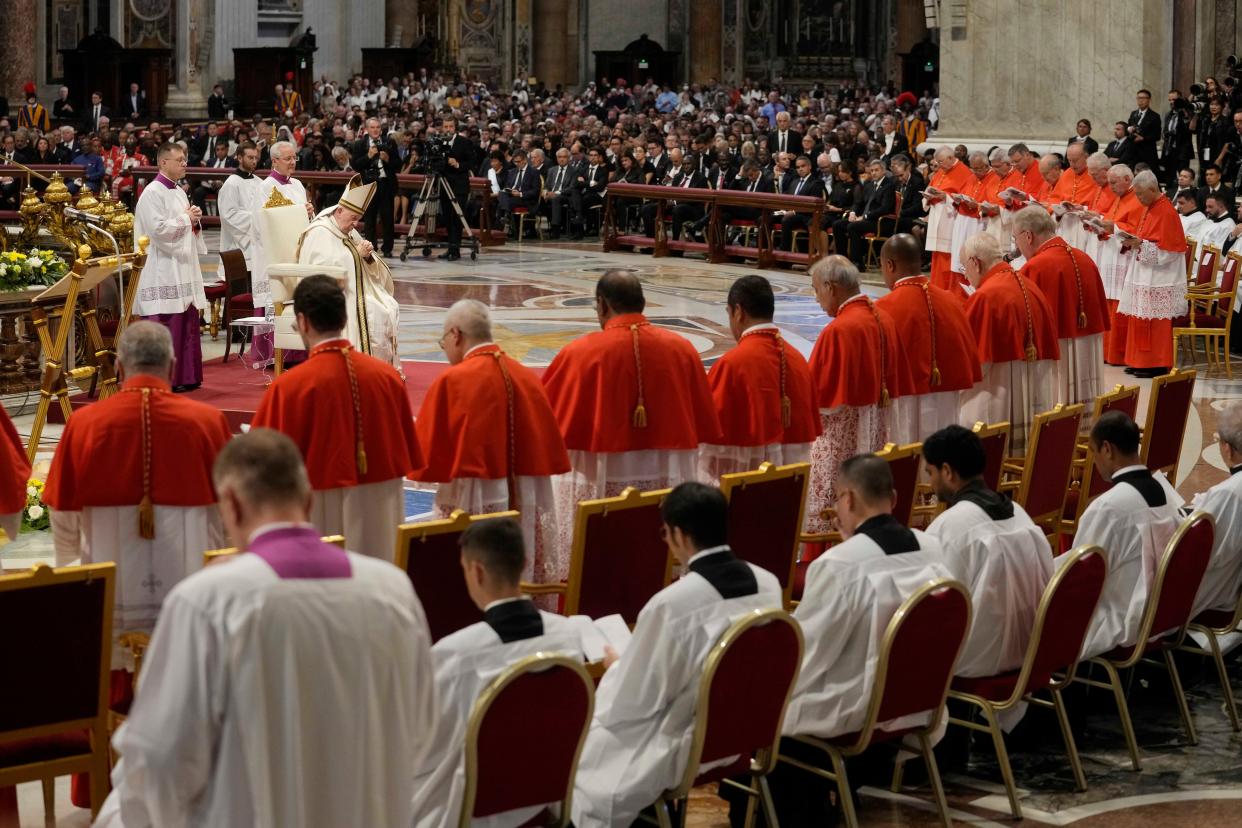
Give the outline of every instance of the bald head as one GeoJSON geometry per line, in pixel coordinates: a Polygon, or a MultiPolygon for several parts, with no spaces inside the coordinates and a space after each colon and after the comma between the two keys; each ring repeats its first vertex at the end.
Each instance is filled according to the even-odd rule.
{"type": "Polygon", "coordinates": [[[922,246],[912,234],[900,233],[890,237],[882,246],[880,254],[881,268],[888,286],[892,288],[898,279],[920,274],[921,270],[922,246]]]}
{"type": "Polygon", "coordinates": [[[641,283],[634,273],[615,269],[605,272],[597,282],[596,293],[597,308],[602,322],[611,316],[635,313],[641,313],[646,306],[641,283]]]}
{"type": "Polygon", "coordinates": [[[1076,173],[1082,173],[1086,167],[1087,155],[1082,145],[1078,143],[1073,143],[1068,146],[1065,156],[1070,168],[1076,173]]]}
{"type": "Polygon", "coordinates": [[[1044,179],[1050,186],[1055,184],[1062,173],[1062,169],[1060,160],[1054,153],[1049,153],[1039,158],[1039,172],[1044,179]]]}

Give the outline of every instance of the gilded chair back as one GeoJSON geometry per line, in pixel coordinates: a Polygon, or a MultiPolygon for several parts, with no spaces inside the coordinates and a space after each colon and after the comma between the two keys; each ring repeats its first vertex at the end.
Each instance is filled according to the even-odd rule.
{"type": "Polygon", "coordinates": [[[1197,244],[1196,240],[1189,236],[1186,236],[1186,240],[1187,248],[1185,256],[1186,275],[1188,283],[1191,279],[1194,271],[1194,267],[1196,259],[1196,252],[1197,244]]]}
{"type": "Polygon", "coordinates": [[[629,625],[635,623],[639,612],[649,599],[670,582],[672,571],[672,557],[661,535],[662,520],[660,506],[669,489],[641,492],[630,486],[618,496],[580,502],[577,509],[568,585],[564,605],[564,615],[583,614],[593,618],[619,613],[629,625]]]}
{"type": "Polygon", "coordinates": [[[1174,369],[1170,373],[1154,378],[1151,391],[1142,441],[1142,461],[1153,471],[1164,471],[1176,486],[1175,476],[1194,388],[1196,371],[1192,369],[1174,369]]]}
{"type": "Polygon", "coordinates": [[[87,771],[91,774],[91,813],[97,813],[109,788],[108,728],[113,607],[117,566],[112,562],[54,569],[41,564],[28,571],[0,575],[0,627],[12,632],[5,646],[5,662],[24,671],[20,677],[10,673],[0,687],[0,787],[87,771]]]}
{"type": "Polygon", "coordinates": [[[519,519],[519,512],[513,511],[473,516],[462,510],[454,510],[449,518],[399,525],[394,562],[397,567],[406,571],[423,606],[433,642],[483,619],[483,614],[469,596],[460,562],[459,540],[462,534],[473,522],[495,518],[519,519]]]}
{"type": "Polygon", "coordinates": [[[800,670],[803,651],[803,638],[800,626],[784,611],[772,609],[751,611],[731,625],[712,648],[705,662],[695,710],[695,722],[689,761],[680,784],[663,796],[673,801],[687,796],[693,787],[727,776],[756,772],[765,775],[774,767],[786,709],[800,670]],[[741,758],[729,766],[715,768],[704,776],[699,767],[736,756],[741,758]]]}
{"type": "MultiPolygon", "coordinates": [[[[1089,439],[1085,443],[1083,479],[1087,482],[1079,489],[1077,498],[1073,504],[1073,514],[1066,517],[1073,520],[1075,526],[1088,505],[1097,497],[1112,488],[1113,484],[1101,476],[1094,463],[1094,454],[1089,439]]],[[[1132,419],[1136,419],[1139,396],[1139,386],[1125,386],[1118,383],[1112,391],[1099,396],[1094,403],[1092,419],[1092,424],[1107,412],[1118,411],[1124,413],[1132,419]]]]}
{"type": "Polygon", "coordinates": [[[984,481],[986,486],[994,491],[999,490],[1004,462],[1007,455],[1012,425],[1006,420],[995,424],[976,423],[973,428],[974,433],[978,436],[983,446],[985,455],[984,481]]]}
{"type": "Polygon", "coordinates": [[[968,592],[960,582],[945,578],[928,582],[904,601],[890,621],[885,631],[876,665],[877,672],[864,724],[858,733],[858,741],[845,752],[852,755],[865,749],[880,724],[898,718],[925,712],[933,714],[926,730],[933,731],[938,724],[956,664],[970,627],[972,609],[968,592]]]}
{"type": "Polygon", "coordinates": [[[1036,523],[1046,524],[1051,521],[1054,531],[1058,531],[1071,476],[1083,410],[1083,404],[1066,405],[1060,403],[1051,411],[1037,414],[1032,424],[1030,441],[1024,464],[1021,482],[1016,499],[1036,523]]]}
{"type": "Polygon", "coordinates": [[[789,600],[798,556],[810,467],[806,462],[778,467],[764,462],[758,470],[724,475],[720,478],[720,489],[729,502],[728,523],[728,542],[735,556],[777,575],[787,605],[789,600]]]}
{"type": "Polygon", "coordinates": [[[922,467],[921,458],[922,443],[918,442],[904,445],[888,444],[874,455],[888,462],[893,479],[896,498],[892,515],[903,525],[909,525],[915,502],[915,497],[922,467]]]}
{"type": "Polygon", "coordinates": [[[468,722],[465,745],[465,788],[459,820],[460,828],[469,828],[474,820],[526,807],[560,803],[558,826],[568,822],[577,764],[593,713],[594,685],[581,662],[564,656],[539,653],[517,662],[490,682],[474,703],[468,722]]]}

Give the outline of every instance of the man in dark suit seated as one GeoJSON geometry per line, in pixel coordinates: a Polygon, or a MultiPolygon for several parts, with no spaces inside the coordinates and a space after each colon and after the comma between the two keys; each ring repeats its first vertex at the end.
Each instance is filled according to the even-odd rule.
{"type": "MultiPolygon", "coordinates": [[[[795,174],[784,176],[783,194],[816,198],[824,198],[825,192],[822,179],[814,175],[810,159],[806,156],[798,156],[795,163],[795,174]]],[[[783,249],[792,251],[793,232],[797,230],[806,231],[812,214],[790,210],[791,211],[774,211],[773,216],[779,223],[783,249]]]]}
{"type": "Polygon", "coordinates": [[[734,182],[741,177],[736,163],[736,159],[725,150],[717,154],[716,161],[710,168],[706,174],[709,184],[714,189],[719,190],[733,188],[734,182]]]}
{"type": "Polygon", "coordinates": [[[902,198],[902,204],[895,233],[910,233],[917,221],[926,217],[927,212],[923,205],[921,193],[925,186],[924,178],[914,166],[910,158],[904,155],[898,155],[891,160],[891,172],[902,198]]]}
{"type": "MultiPolygon", "coordinates": [[[[774,193],[774,187],[771,178],[763,174],[762,169],[758,162],[752,159],[744,162],[740,173],[728,188],[740,192],[763,193],[774,193]]],[[[727,228],[732,222],[744,220],[758,222],[761,217],[761,208],[745,206],[722,206],[719,211],[721,216],[722,225],[727,228]]],[[[696,224],[696,232],[706,225],[706,216],[696,224]]]]}
{"type": "Polygon", "coordinates": [[[579,172],[579,167],[571,162],[569,148],[561,147],[556,153],[557,164],[546,169],[545,173],[543,196],[550,208],[551,237],[556,240],[568,222],[572,239],[577,240],[581,239],[583,234],[582,193],[575,185],[575,180],[579,172]]]}
{"type": "Polygon", "coordinates": [[[893,214],[895,206],[896,184],[882,159],[873,159],[867,166],[868,179],[863,186],[865,196],[861,213],[851,212],[833,224],[836,252],[849,257],[861,270],[865,270],[866,234],[877,231],[879,217],[893,214]]]}
{"type": "MultiPolygon", "coordinates": [[[[705,189],[709,187],[707,180],[698,172],[698,158],[691,153],[682,154],[681,150],[674,148],[670,153],[670,161],[680,164],[667,187],[674,189],[705,189]]],[[[704,204],[697,202],[685,202],[679,203],[675,200],[668,200],[665,209],[671,220],[673,240],[680,239],[683,222],[696,222],[704,217],[704,204]]],[[[642,207],[642,216],[645,235],[654,237],[656,229],[655,224],[658,202],[653,199],[642,207]]]]}
{"type": "Polygon", "coordinates": [[[502,222],[512,222],[516,231],[516,223],[512,221],[512,213],[515,208],[524,208],[529,211],[537,207],[541,188],[540,176],[527,163],[527,154],[519,149],[513,155],[514,166],[509,170],[498,198],[499,206],[498,214],[502,222]]]}
{"type": "Polygon", "coordinates": [[[582,214],[586,216],[586,211],[603,205],[605,192],[611,176],[609,167],[604,161],[603,151],[597,147],[592,147],[587,154],[587,163],[578,167],[575,185],[578,189],[580,194],[582,214]]]}
{"type": "Polygon", "coordinates": [[[1204,164],[1202,170],[1206,184],[1199,192],[1199,203],[1205,203],[1208,196],[1219,195],[1225,198],[1228,206],[1232,208],[1235,202],[1235,192],[1229,184],[1222,182],[1222,176],[1220,168],[1214,164],[1204,164]]]}

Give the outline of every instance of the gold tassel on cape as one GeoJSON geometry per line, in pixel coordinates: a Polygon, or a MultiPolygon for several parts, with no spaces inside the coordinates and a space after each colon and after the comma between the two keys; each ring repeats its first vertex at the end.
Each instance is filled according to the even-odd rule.
{"type": "Polygon", "coordinates": [[[637,428],[643,428],[647,427],[647,417],[646,408],[643,403],[639,403],[633,412],[632,421],[633,426],[637,428]]]}
{"type": "Polygon", "coordinates": [[[931,371],[930,382],[931,386],[938,386],[942,383],[940,371],[937,366],[933,364],[931,371]]]}
{"type": "Polygon", "coordinates": [[[1085,312],[1080,311],[1078,317],[1078,327],[1081,329],[1087,327],[1087,318],[1085,312]]]}
{"type": "Polygon", "coordinates": [[[632,342],[636,363],[638,401],[632,416],[632,425],[636,428],[646,428],[648,423],[644,397],[641,356],[639,344],[639,328],[643,322],[629,325],[632,337],[632,342]]]}
{"type": "Polygon", "coordinates": [[[361,475],[367,475],[367,457],[364,444],[360,440],[357,445],[356,460],[358,473],[361,475]]]}
{"type": "Polygon", "coordinates": [[[140,537],[147,540],[151,540],[155,538],[155,526],[153,505],[149,495],[144,495],[140,503],[138,515],[139,523],[139,533],[140,537]]]}
{"type": "Polygon", "coordinates": [[[783,427],[788,428],[791,426],[792,418],[792,402],[788,394],[781,397],[781,403],[782,423],[783,427]]]}
{"type": "Polygon", "coordinates": [[[1035,345],[1032,343],[1027,345],[1025,352],[1025,360],[1028,362],[1033,362],[1037,360],[1037,351],[1035,345]]]}
{"type": "Polygon", "coordinates": [[[888,390],[886,386],[883,386],[881,390],[881,398],[880,403],[881,407],[885,407],[889,406],[890,402],[890,395],[888,390]]]}

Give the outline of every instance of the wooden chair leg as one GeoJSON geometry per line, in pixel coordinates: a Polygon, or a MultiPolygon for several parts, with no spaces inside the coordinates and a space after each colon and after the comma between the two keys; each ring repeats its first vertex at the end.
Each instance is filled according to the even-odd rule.
{"type": "Polygon", "coordinates": [[[1165,649],[1163,652],[1165,663],[1169,673],[1171,682],[1184,728],[1191,745],[1197,745],[1199,741],[1193,719],[1189,710],[1188,704],[1171,649],[1165,649]]]}
{"type": "Polygon", "coordinates": [[[48,777],[41,780],[45,828],[56,828],[55,777],[48,777]]]}
{"type": "Polygon", "coordinates": [[[1086,780],[1080,757],[1069,721],[1061,690],[1053,688],[1050,692],[1073,773],[1077,791],[1086,791],[1086,780]]]}

